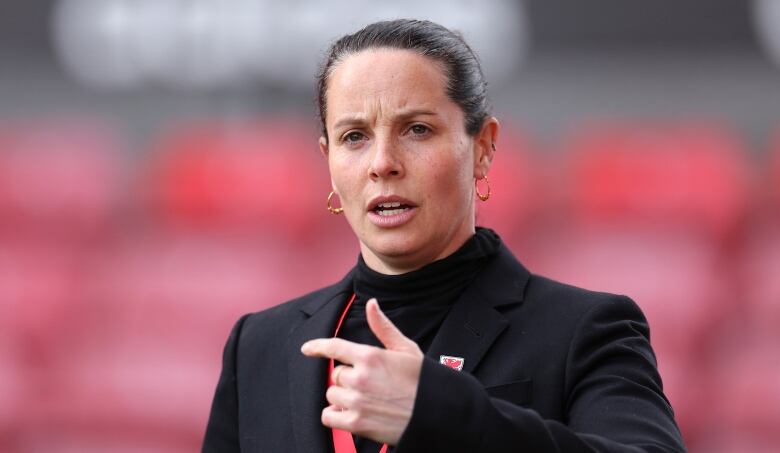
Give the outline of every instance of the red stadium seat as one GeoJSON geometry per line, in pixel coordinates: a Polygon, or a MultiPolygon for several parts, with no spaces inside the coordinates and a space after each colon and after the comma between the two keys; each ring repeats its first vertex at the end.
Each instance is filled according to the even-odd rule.
{"type": "Polygon", "coordinates": [[[30,399],[35,397],[33,389],[29,383],[26,364],[15,347],[18,340],[6,331],[0,330],[0,380],[0,421],[0,451],[11,451],[12,447],[13,437],[23,424],[19,416],[22,412],[24,406],[30,399]]]}
{"type": "Polygon", "coordinates": [[[220,345],[233,322],[242,314],[272,306],[294,296],[305,279],[289,270],[296,264],[293,250],[284,245],[265,240],[259,234],[257,240],[178,232],[174,233],[157,233],[127,238],[106,251],[106,258],[92,270],[88,291],[95,316],[103,320],[98,326],[107,325],[114,329],[138,329],[150,335],[163,336],[169,341],[180,341],[194,349],[199,342],[220,345]]]}
{"type": "Polygon", "coordinates": [[[82,272],[88,257],[78,249],[60,244],[46,244],[33,241],[13,241],[2,240],[0,244],[0,331],[12,337],[14,347],[25,360],[42,367],[56,352],[56,346],[67,344],[74,333],[79,331],[85,312],[83,288],[85,276],[82,272]]]}
{"type": "Polygon", "coordinates": [[[739,263],[737,278],[739,282],[739,293],[743,301],[742,317],[748,319],[752,329],[764,332],[780,332],[780,130],[777,131],[771,152],[768,156],[762,195],[753,220],[752,228],[746,233],[738,258],[739,263]]]}
{"type": "Polygon", "coordinates": [[[34,398],[27,403],[24,429],[20,435],[28,442],[38,447],[37,451],[100,451],[99,446],[108,451],[172,451],[192,451],[197,449],[202,438],[211,398],[219,370],[219,353],[209,350],[206,354],[163,342],[159,338],[146,336],[140,331],[133,336],[129,334],[96,336],[89,348],[70,350],[59,366],[50,371],[46,386],[40,390],[45,397],[34,398]]]}
{"type": "Polygon", "coordinates": [[[768,223],[762,228],[757,227],[746,241],[740,257],[740,264],[738,278],[740,283],[739,292],[742,298],[743,316],[751,318],[752,325],[767,332],[780,331],[780,228],[774,223],[768,223]]]}
{"type": "Polygon", "coordinates": [[[639,124],[615,124],[592,127],[575,134],[565,146],[570,158],[570,183],[569,198],[575,211],[583,222],[676,226],[682,226],[718,237],[732,233],[743,217],[746,208],[749,174],[742,143],[726,129],[715,125],[683,123],[676,125],[639,124]]]}
{"type": "MultiPolygon", "coordinates": [[[[479,225],[493,228],[506,240],[511,242],[515,237],[522,236],[529,227],[541,218],[541,211],[549,206],[548,200],[552,195],[544,184],[549,183],[546,166],[540,153],[536,153],[530,140],[527,136],[516,133],[517,128],[504,127],[497,143],[497,150],[489,174],[489,178],[492,194],[488,201],[482,202],[477,199],[477,221],[479,225]]],[[[479,182],[480,190],[485,191],[485,182],[479,182]]]]}
{"type": "Polygon", "coordinates": [[[315,224],[326,218],[325,201],[330,188],[327,172],[327,163],[319,154],[316,136],[294,122],[258,121],[246,124],[198,124],[174,129],[166,135],[155,150],[155,160],[151,169],[149,197],[154,210],[167,224],[188,227],[252,231],[273,231],[277,234],[287,234],[296,239],[319,237],[315,224]]]}
{"type": "Polygon", "coordinates": [[[80,250],[58,242],[42,243],[32,240],[15,240],[1,239],[0,244],[0,389],[0,451],[13,452],[25,444],[22,433],[28,427],[32,409],[36,404],[49,396],[46,390],[53,377],[50,373],[63,355],[69,359],[78,336],[83,332],[88,311],[83,299],[84,275],[82,271],[89,257],[80,250]]]}
{"type": "Polygon", "coordinates": [[[8,124],[0,126],[0,227],[16,234],[33,232],[60,236],[91,237],[108,227],[123,191],[123,178],[122,157],[112,133],[105,128],[86,123],[48,123],[8,124]]]}
{"type": "Polygon", "coordinates": [[[776,219],[780,221],[780,126],[774,136],[771,145],[769,160],[770,164],[768,170],[769,181],[768,188],[773,204],[773,213],[776,219]]]}
{"type": "Polygon", "coordinates": [[[58,451],[59,445],[73,441],[87,449],[125,445],[169,445],[182,451],[197,449],[202,436],[221,361],[222,347],[233,324],[242,314],[266,308],[302,292],[308,278],[292,273],[297,260],[288,248],[269,241],[248,242],[226,236],[182,234],[161,233],[126,238],[102,250],[103,256],[81,270],[90,279],[85,283],[82,297],[89,305],[74,341],[60,344],[57,338],[52,338],[58,352],[48,365],[38,390],[46,398],[36,398],[28,404],[25,429],[49,433],[53,443],[40,448],[44,451],[58,451]]]}
{"type": "MultiPolygon", "coordinates": [[[[710,397],[710,410],[717,415],[710,419],[712,431],[710,435],[715,445],[723,443],[734,445],[737,441],[742,443],[740,449],[730,451],[780,451],[780,433],[777,428],[777,422],[780,418],[780,356],[777,351],[780,346],[780,336],[777,330],[773,332],[754,331],[749,325],[745,325],[733,331],[728,340],[723,342],[724,346],[711,373],[714,379],[713,393],[710,397]],[[761,449],[751,450],[751,445],[761,449]]],[[[728,451],[718,449],[704,451],[728,451]]]]}
{"type": "Polygon", "coordinates": [[[712,379],[708,374],[706,368],[701,365],[701,360],[694,360],[691,364],[691,357],[684,353],[680,354],[670,350],[660,351],[656,350],[659,372],[662,377],[665,394],[672,404],[677,422],[688,445],[690,451],[708,451],[694,448],[697,442],[706,434],[711,422],[710,417],[714,415],[711,406],[712,393],[718,391],[717,387],[713,385],[712,379]]]}

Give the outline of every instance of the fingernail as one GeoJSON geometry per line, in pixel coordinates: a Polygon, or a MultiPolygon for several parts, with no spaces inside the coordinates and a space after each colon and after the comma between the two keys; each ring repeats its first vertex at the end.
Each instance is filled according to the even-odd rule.
{"type": "Polygon", "coordinates": [[[310,348],[311,347],[310,342],[306,341],[301,347],[301,352],[306,353],[310,348]]]}

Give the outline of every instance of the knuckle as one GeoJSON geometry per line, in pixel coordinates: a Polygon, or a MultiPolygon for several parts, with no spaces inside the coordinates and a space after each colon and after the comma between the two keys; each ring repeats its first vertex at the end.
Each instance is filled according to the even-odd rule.
{"type": "Polygon", "coordinates": [[[381,351],[377,348],[371,348],[364,353],[363,357],[363,361],[366,365],[370,366],[374,366],[378,365],[381,361],[381,351]]]}
{"type": "Polygon", "coordinates": [[[345,401],[348,405],[350,409],[357,409],[361,407],[363,399],[360,393],[356,392],[351,392],[347,397],[346,395],[345,401]]]}
{"type": "Polygon", "coordinates": [[[360,393],[354,392],[349,399],[350,408],[354,409],[358,413],[362,411],[366,401],[365,397],[360,393]]]}
{"type": "Polygon", "coordinates": [[[369,372],[361,367],[360,369],[356,369],[353,373],[353,385],[355,388],[362,389],[366,387],[370,380],[369,372]]]}
{"type": "Polygon", "coordinates": [[[326,390],[326,400],[332,404],[334,404],[333,398],[337,396],[337,391],[335,386],[331,387],[326,390]]]}

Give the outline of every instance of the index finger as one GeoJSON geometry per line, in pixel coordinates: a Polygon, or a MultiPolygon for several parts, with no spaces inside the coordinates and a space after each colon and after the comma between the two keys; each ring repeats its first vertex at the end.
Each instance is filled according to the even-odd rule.
{"type": "Polygon", "coordinates": [[[348,365],[354,365],[372,346],[363,345],[339,338],[321,338],[308,341],[302,345],[301,350],[304,355],[311,357],[316,357],[331,358],[348,365]]]}

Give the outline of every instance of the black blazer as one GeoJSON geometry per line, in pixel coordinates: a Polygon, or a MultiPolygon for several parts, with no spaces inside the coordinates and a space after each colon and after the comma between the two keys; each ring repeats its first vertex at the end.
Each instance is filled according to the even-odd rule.
{"type": "MultiPolygon", "coordinates": [[[[427,452],[673,452],[686,451],[669,403],[665,397],[649,340],[648,325],[639,308],[628,297],[587,291],[530,274],[503,245],[454,305],[426,353],[411,421],[394,451],[398,453],[427,452]],[[461,373],[438,363],[440,354],[465,358],[461,373]]],[[[203,444],[203,452],[332,452],[331,432],[319,422],[325,404],[327,360],[304,357],[299,348],[307,339],[332,336],[336,321],[353,289],[350,273],[339,283],[264,311],[243,316],[234,327],[224,350],[223,364],[203,444]]]]}

